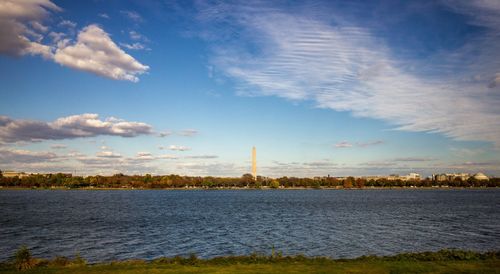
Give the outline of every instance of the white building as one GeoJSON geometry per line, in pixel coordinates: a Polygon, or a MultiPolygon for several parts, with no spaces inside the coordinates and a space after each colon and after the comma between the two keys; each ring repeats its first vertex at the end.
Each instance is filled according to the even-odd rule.
{"type": "Polygon", "coordinates": [[[2,174],[2,176],[8,178],[17,177],[21,178],[29,176],[29,174],[27,174],[24,172],[7,171],[6,171],[3,171],[2,174]]]}
{"type": "Polygon", "coordinates": [[[473,177],[474,179],[479,180],[489,180],[489,178],[484,174],[480,172],[473,175],[473,177]]]}

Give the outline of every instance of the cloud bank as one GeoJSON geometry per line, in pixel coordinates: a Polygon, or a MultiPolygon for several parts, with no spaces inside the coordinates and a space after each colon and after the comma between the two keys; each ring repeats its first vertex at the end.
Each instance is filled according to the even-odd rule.
{"type": "Polygon", "coordinates": [[[69,139],[83,137],[92,137],[102,135],[129,137],[152,134],[152,127],[146,123],[138,122],[132,122],[112,117],[101,120],[98,114],[82,114],[70,116],[60,118],[52,122],[37,121],[29,120],[18,120],[12,119],[6,116],[0,116],[0,141],[7,142],[13,142],[24,141],[33,142],[45,140],[52,140],[69,139]]]}

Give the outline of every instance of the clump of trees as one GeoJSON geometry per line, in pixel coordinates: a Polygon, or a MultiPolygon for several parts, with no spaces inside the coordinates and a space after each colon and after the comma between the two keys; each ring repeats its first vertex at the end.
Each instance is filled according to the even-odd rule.
{"type": "Polygon", "coordinates": [[[255,180],[251,174],[245,174],[241,177],[183,176],[173,174],[160,176],[144,175],[126,175],[121,173],[110,176],[103,176],[99,175],[83,177],[69,174],[59,173],[55,174],[35,174],[23,177],[0,177],[0,186],[5,187],[30,188],[133,188],[156,189],[183,188],[204,188],[208,189],[215,188],[354,188],[377,187],[500,187],[500,178],[492,178],[488,180],[476,180],[472,177],[468,180],[433,181],[429,179],[417,180],[389,180],[385,178],[369,179],[349,177],[345,178],[325,177],[306,178],[290,177],[271,178],[258,176],[255,180]]]}

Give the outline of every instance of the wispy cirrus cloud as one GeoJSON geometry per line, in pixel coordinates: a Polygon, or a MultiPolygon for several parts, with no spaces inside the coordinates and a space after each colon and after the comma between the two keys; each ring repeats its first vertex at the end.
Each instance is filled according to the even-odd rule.
{"type": "Polygon", "coordinates": [[[397,158],[393,159],[393,161],[398,162],[425,162],[437,160],[435,158],[427,157],[404,157],[402,158],[397,158]]]}
{"type": "Polygon", "coordinates": [[[54,144],[50,146],[50,148],[55,149],[66,149],[67,147],[67,145],[61,144],[54,144]]]}
{"type": "Polygon", "coordinates": [[[335,144],[335,148],[349,148],[354,147],[365,148],[378,145],[384,144],[384,141],[380,140],[374,140],[376,141],[362,142],[357,142],[353,144],[353,143],[346,141],[339,142],[335,144]]]}
{"type": "Polygon", "coordinates": [[[141,43],[137,42],[133,43],[130,43],[132,44],[126,43],[120,43],[120,45],[130,50],[151,50],[148,47],[141,43]]]}
{"type": "Polygon", "coordinates": [[[137,23],[140,23],[144,21],[143,17],[137,12],[135,11],[127,10],[123,10],[119,12],[127,18],[137,23]]]}
{"type": "MultiPolygon", "coordinates": [[[[239,94],[282,97],[291,100],[306,100],[315,102],[318,107],[350,112],[353,116],[379,119],[395,126],[397,130],[439,133],[454,139],[468,141],[479,140],[493,143],[496,147],[500,147],[500,98],[497,94],[496,76],[500,68],[500,62],[495,52],[500,44],[498,33],[500,13],[496,4],[487,5],[482,1],[472,1],[465,6],[474,8],[456,10],[474,18],[476,23],[484,28],[483,36],[471,38],[459,48],[433,54],[422,61],[401,58],[394,53],[385,39],[368,26],[359,25],[333,10],[328,20],[296,14],[292,11],[265,5],[232,5],[227,3],[202,7],[198,18],[204,23],[213,21],[234,27],[238,34],[224,33],[220,34],[207,28],[201,35],[213,44],[212,64],[226,76],[235,81],[239,94]],[[439,68],[426,69],[438,64],[439,68]],[[242,41],[250,41],[250,46],[242,41]],[[415,67],[424,68],[418,71],[415,67]]],[[[450,1],[451,5],[467,1],[450,1]]]]}
{"type": "Polygon", "coordinates": [[[188,159],[214,159],[219,157],[216,155],[188,155],[190,156],[186,156],[183,158],[188,159]]]}
{"type": "Polygon", "coordinates": [[[373,146],[384,144],[384,141],[380,140],[375,140],[377,141],[363,142],[357,143],[355,144],[359,147],[364,147],[362,148],[373,146]]]}
{"type": "Polygon", "coordinates": [[[194,136],[198,134],[199,132],[197,130],[193,129],[184,129],[186,130],[182,130],[178,132],[178,135],[190,137],[190,136],[194,136]]]}
{"type": "Polygon", "coordinates": [[[13,119],[6,116],[0,116],[0,141],[7,142],[12,142],[25,141],[32,142],[46,140],[53,140],[70,139],[82,137],[92,137],[101,135],[105,135],[127,137],[134,137],[140,135],[148,135],[153,133],[152,126],[141,122],[131,122],[111,117],[101,120],[98,114],[83,114],[79,115],[75,115],[59,118],[51,122],[13,119]]]}

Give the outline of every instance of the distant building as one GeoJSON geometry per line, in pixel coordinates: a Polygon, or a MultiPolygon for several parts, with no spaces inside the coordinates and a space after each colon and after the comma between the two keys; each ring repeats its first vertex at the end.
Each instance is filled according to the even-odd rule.
{"type": "Polygon", "coordinates": [[[2,176],[8,178],[17,177],[21,178],[29,176],[29,174],[27,174],[24,172],[7,171],[6,171],[3,171],[2,174],[2,176]]]}
{"type": "Polygon", "coordinates": [[[489,180],[489,178],[484,174],[480,172],[473,175],[473,177],[474,179],[479,180],[489,180]]]}
{"type": "Polygon", "coordinates": [[[386,179],[391,181],[396,180],[400,180],[403,178],[398,175],[400,174],[391,174],[387,177],[386,178],[386,179]]]}
{"type": "Polygon", "coordinates": [[[443,182],[441,181],[452,181],[458,178],[464,181],[468,180],[471,177],[470,174],[466,173],[449,173],[445,174],[433,174],[431,178],[435,181],[443,182]]]}
{"type": "Polygon", "coordinates": [[[404,177],[406,177],[406,180],[420,180],[420,174],[416,173],[410,173],[404,177]]]}

